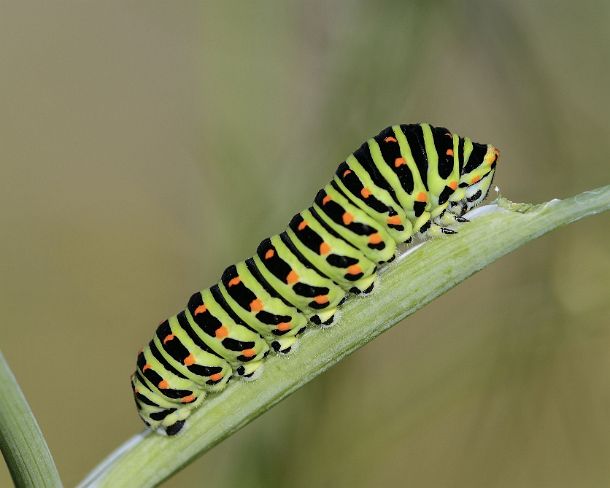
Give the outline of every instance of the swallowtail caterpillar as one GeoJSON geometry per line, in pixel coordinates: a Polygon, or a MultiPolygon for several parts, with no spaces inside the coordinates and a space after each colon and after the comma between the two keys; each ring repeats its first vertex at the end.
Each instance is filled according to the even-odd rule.
{"type": "Polygon", "coordinates": [[[137,356],[137,369],[130,379],[139,415],[149,427],[173,436],[182,429],[189,414],[204,401],[207,394],[221,391],[233,376],[252,380],[261,373],[264,359],[271,352],[286,354],[293,349],[301,332],[310,325],[331,325],[337,309],[350,293],[367,294],[373,289],[378,267],[394,259],[398,244],[409,242],[413,236],[432,237],[455,233],[454,227],[468,221],[461,217],[485,198],[491,186],[499,153],[493,145],[476,143],[442,128],[423,123],[388,127],[364,143],[339,165],[332,180],[318,192],[311,206],[294,216],[283,232],[261,241],[253,257],[227,268],[218,283],[191,296],[185,309],[159,325],[152,340],[137,356]]]}

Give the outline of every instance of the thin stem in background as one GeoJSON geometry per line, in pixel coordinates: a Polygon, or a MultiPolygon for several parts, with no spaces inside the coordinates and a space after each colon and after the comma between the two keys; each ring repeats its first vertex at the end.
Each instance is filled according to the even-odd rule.
{"type": "Polygon", "coordinates": [[[0,447],[16,487],[21,488],[37,488],[58,487],[62,486],[58,472],[50,452],[37,422],[23,394],[2,353],[0,353],[0,447]]]}

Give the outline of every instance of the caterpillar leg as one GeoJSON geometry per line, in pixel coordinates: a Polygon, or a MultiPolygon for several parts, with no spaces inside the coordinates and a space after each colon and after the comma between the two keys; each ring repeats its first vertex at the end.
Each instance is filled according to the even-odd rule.
{"type": "Polygon", "coordinates": [[[419,231],[428,238],[441,238],[446,235],[457,234],[457,231],[448,227],[442,226],[436,223],[430,223],[430,224],[425,231],[419,231]]]}
{"type": "Polygon", "coordinates": [[[309,319],[314,324],[322,326],[328,326],[333,323],[335,314],[337,309],[333,308],[331,309],[327,309],[319,312],[311,316],[309,319]]]}
{"type": "Polygon", "coordinates": [[[165,428],[165,432],[167,436],[173,436],[177,434],[181,431],[185,424],[185,420],[177,420],[177,421],[170,425],[165,428]]]}
{"type": "Polygon", "coordinates": [[[446,211],[457,216],[463,214],[467,211],[467,204],[461,201],[452,201],[446,211]]]}
{"type": "Polygon", "coordinates": [[[236,369],[236,373],[243,379],[247,381],[251,381],[255,380],[261,376],[263,371],[263,361],[253,361],[241,365],[236,369]]]}
{"type": "Polygon", "coordinates": [[[430,238],[436,238],[457,233],[456,227],[469,222],[469,220],[453,213],[452,211],[448,209],[438,216],[425,224],[421,227],[420,232],[423,235],[430,238]]]}
{"type": "Polygon", "coordinates": [[[436,219],[435,218],[435,222],[441,226],[454,226],[457,224],[467,223],[470,221],[463,217],[457,215],[448,211],[447,211],[442,214],[436,219]]]}
{"type": "Polygon", "coordinates": [[[350,289],[350,292],[358,295],[361,294],[367,295],[373,291],[375,283],[377,277],[376,273],[369,277],[358,281],[356,285],[350,289]]]}
{"type": "Polygon", "coordinates": [[[280,354],[287,354],[295,349],[299,339],[293,336],[291,337],[285,337],[274,340],[271,344],[273,350],[280,354]]]}
{"type": "Polygon", "coordinates": [[[205,395],[201,395],[197,401],[185,407],[176,409],[169,409],[160,414],[163,415],[167,412],[170,414],[164,417],[160,425],[156,430],[160,433],[164,433],[169,436],[177,435],[183,428],[186,422],[186,420],[190,415],[194,409],[200,405],[204,399],[205,395]]]}

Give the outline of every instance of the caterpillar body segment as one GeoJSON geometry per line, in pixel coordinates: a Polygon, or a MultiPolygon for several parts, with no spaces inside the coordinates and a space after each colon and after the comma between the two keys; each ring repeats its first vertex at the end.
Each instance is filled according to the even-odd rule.
{"type": "Polygon", "coordinates": [[[261,374],[265,358],[270,352],[287,354],[297,346],[298,337],[309,324],[331,325],[337,310],[350,293],[369,293],[373,288],[378,267],[394,259],[398,244],[409,242],[413,235],[432,237],[455,233],[455,227],[467,221],[462,216],[486,197],[493,179],[499,151],[491,145],[474,143],[443,128],[424,124],[390,126],[364,143],[338,166],[332,179],[317,194],[312,205],[293,217],[284,231],[262,241],[253,257],[227,268],[218,283],[192,295],[185,310],[160,324],[152,340],[138,355],[136,372],[130,378],[139,416],[152,428],[172,436],[180,431],[191,411],[205,401],[206,395],[222,390],[234,376],[252,380],[261,374]]]}
{"type": "Polygon", "coordinates": [[[390,236],[385,223],[379,223],[367,213],[356,206],[330,184],[317,193],[314,207],[322,217],[328,226],[332,227],[342,238],[356,247],[372,262],[381,264],[388,261],[394,256],[396,249],[396,241],[390,236]]]}
{"type": "Polygon", "coordinates": [[[312,207],[294,216],[290,222],[286,232],[293,244],[310,263],[316,263],[316,268],[323,274],[328,276],[345,290],[350,290],[364,283],[368,277],[374,277],[376,265],[368,259],[360,250],[341,238],[331,227],[327,226],[316,210],[312,207]]]}
{"type": "Polygon", "coordinates": [[[241,319],[253,329],[257,331],[272,348],[277,351],[277,346],[273,343],[280,338],[286,338],[295,336],[307,326],[307,320],[298,310],[281,299],[272,297],[256,279],[249,270],[246,262],[242,262],[226,269],[222,277],[220,289],[227,303],[241,319]]]}
{"type": "Polygon", "coordinates": [[[285,234],[265,239],[259,246],[255,260],[263,276],[272,287],[281,295],[283,299],[292,304],[307,316],[314,315],[320,311],[330,308],[335,308],[346,294],[341,287],[315,269],[310,263],[304,260],[300,261],[298,252],[286,237],[282,239],[285,234]]]}

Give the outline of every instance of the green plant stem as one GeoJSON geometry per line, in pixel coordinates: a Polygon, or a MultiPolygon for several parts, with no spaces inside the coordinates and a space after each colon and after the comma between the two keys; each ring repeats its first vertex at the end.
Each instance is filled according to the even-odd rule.
{"type": "Polygon", "coordinates": [[[59,475],[41,431],[17,382],[2,354],[0,352],[0,447],[16,487],[20,488],[25,487],[39,488],[46,487],[62,487],[59,475]]]}
{"type": "Polygon", "coordinates": [[[328,329],[308,332],[301,342],[299,350],[287,357],[269,357],[262,378],[250,383],[234,382],[222,394],[210,395],[204,404],[194,412],[187,422],[187,429],[178,436],[168,438],[148,432],[134,437],[112,454],[84,480],[80,487],[113,487],[154,486],[267,410],[300,387],[348,355],[449,289],[492,262],[527,242],[558,227],[610,208],[610,185],[563,200],[555,200],[541,205],[515,204],[501,198],[493,204],[474,210],[472,222],[461,227],[457,235],[431,241],[408,251],[383,269],[376,289],[370,297],[350,299],[342,308],[337,323],[328,329]]]}

